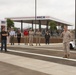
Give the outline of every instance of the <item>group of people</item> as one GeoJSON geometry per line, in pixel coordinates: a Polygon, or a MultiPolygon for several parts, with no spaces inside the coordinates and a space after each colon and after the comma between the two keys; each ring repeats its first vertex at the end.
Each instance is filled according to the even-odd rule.
{"type": "MultiPolygon", "coordinates": [[[[14,36],[15,36],[15,32],[13,28],[11,28],[11,31],[9,32],[9,30],[6,33],[5,28],[2,28],[2,31],[1,31],[1,51],[3,51],[3,48],[5,49],[5,52],[7,52],[7,41],[9,43],[10,40],[11,45],[14,45],[14,36]],[[11,39],[9,40],[9,38],[11,39]]],[[[64,47],[64,58],[68,58],[70,56],[70,47],[69,47],[70,46],[69,43],[72,38],[70,31],[68,31],[68,27],[67,26],[64,26],[64,31],[61,33],[61,36],[63,38],[63,47],[64,47]]],[[[27,34],[29,34],[29,36],[27,35],[27,36],[25,36],[25,37],[27,40],[24,40],[28,42],[28,41],[27,41],[28,40],[27,38],[29,37],[29,44],[30,46],[33,46],[33,36],[34,36],[34,31],[31,28],[27,34]],[[28,37],[27,36],[28,36],[28,37]]],[[[41,32],[38,30],[36,31],[35,35],[36,34],[36,47],[39,42],[39,46],[40,46],[40,40],[41,40],[41,32]]],[[[48,31],[46,32],[46,34],[45,34],[45,42],[46,44],[49,44],[50,35],[48,31]]],[[[20,40],[21,40],[21,33],[19,29],[17,33],[17,40],[18,40],[18,44],[20,44],[20,40]]],[[[26,44],[26,43],[25,44],[26,44]]]]}
{"type": "MultiPolygon", "coordinates": [[[[35,32],[32,29],[30,29],[28,34],[26,30],[24,34],[26,35],[24,37],[26,38],[24,40],[25,40],[25,44],[28,45],[28,40],[29,40],[29,44],[30,46],[33,46],[33,42],[34,42],[34,40],[36,41],[36,47],[38,45],[40,46],[40,42],[41,42],[41,35],[43,34],[39,31],[39,29],[35,32]],[[35,35],[35,39],[34,39],[34,35],[35,35]],[[28,39],[28,37],[30,38],[28,39]],[[34,40],[33,40],[34,39],[34,40]]],[[[46,44],[49,44],[49,41],[50,41],[50,35],[48,31],[46,32],[46,34],[45,34],[45,42],[46,44]]]]}
{"type": "Polygon", "coordinates": [[[28,42],[29,42],[29,46],[33,46],[33,42],[35,41],[33,40],[34,39],[34,34],[36,38],[35,39],[36,40],[36,46],[37,46],[37,44],[39,43],[39,46],[40,46],[40,40],[41,40],[41,32],[39,30],[36,31],[36,33],[31,29],[28,31],[28,33],[25,31],[26,33],[24,33],[25,35],[24,36],[25,38],[24,38],[25,39],[25,44],[28,45],[28,42]],[[28,35],[27,35],[28,34],[28,35]]]}
{"type": "MultiPolygon", "coordinates": [[[[6,52],[7,50],[7,44],[10,44],[11,42],[11,45],[14,45],[14,41],[15,41],[14,37],[17,36],[18,45],[20,45],[21,38],[21,34],[20,30],[17,31],[17,35],[15,32],[13,28],[12,28],[9,30],[5,31],[5,28],[2,28],[1,33],[1,51],[2,51],[4,47],[6,52]]],[[[40,33],[39,28],[36,32],[37,33],[34,33],[34,32],[31,28],[29,31],[25,31],[24,34],[24,39],[25,45],[27,45],[29,41],[29,45],[32,46],[33,46],[33,45],[34,40],[33,42],[34,34],[36,34],[35,35],[36,39],[35,37],[36,42],[36,46],[39,44],[40,47],[41,35],[41,31],[40,33]]],[[[49,35],[48,30],[45,35],[45,43],[48,44],[49,44],[50,34],[49,35]]]]}

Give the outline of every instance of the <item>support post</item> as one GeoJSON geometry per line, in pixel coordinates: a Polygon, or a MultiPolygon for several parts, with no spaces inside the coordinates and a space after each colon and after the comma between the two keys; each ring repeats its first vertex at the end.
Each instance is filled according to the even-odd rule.
{"type": "Polygon", "coordinates": [[[21,19],[21,32],[23,32],[23,21],[21,19]]]}

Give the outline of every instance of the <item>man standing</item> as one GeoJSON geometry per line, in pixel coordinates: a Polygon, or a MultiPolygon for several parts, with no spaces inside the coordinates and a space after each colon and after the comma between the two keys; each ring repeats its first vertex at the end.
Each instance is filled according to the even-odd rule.
{"type": "Polygon", "coordinates": [[[24,39],[25,45],[28,45],[28,37],[29,33],[28,30],[24,30],[24,39]]]}
{"type": "Polygon", "coordinates": [[[1,35],[1,50],[2,52],[4,47],[5,51],[6,53],[7,51],[7,35],[8,35],[6,31],[5,32],[5,28],[2,28],[1,35]]]}
{"type": "Polygon", "coordinates": [[[15,32],[13,28],[11,28],[11,30],[9,34],[10,34],[10,41],[11,45],[14,45],[14,40],[15,32]]]}
{"type": "Polygon", "coordinates": [[[41,32],[39,30],[39,28],[36,33],[36,47],[39,42],[39,46],[40,46],[41,34],[41,32]]]}
{"type": "Polygon", "coordinates": [[[33,41],[34,31],[31,29],[30,28],[29,35],[29,45],[32,46],[33,46],[33,41]]]}
{"type": "Polygon", "coordinates": [[[62,39],[63,37],[63,41],[64,53],[64,58],[68,58],[70,55],[70,41],[72,38],[70,31],[68,31],[68,27],[66,26],[64,26],[64,30],[61,34],[62,39]]]}

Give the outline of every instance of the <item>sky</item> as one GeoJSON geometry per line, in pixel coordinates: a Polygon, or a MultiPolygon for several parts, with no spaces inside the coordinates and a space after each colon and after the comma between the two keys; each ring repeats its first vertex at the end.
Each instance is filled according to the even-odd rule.
{"type": "MultiPolygon", "coordinates": [[[[75,0],[36,0],[37,2],[37,10],[36,8],[37,12],[37,16],[50,16],[60,19],[64,21],[66,21],[73,24],[74,26],[75,24],[75,0]]],[[[5,18],[8,17],[24,17],[35,16],[35,0],[0,0],[0,20],[5,18]]],[[[16,26],[18,27],[21,26],[17,24],[16,26]]]]}

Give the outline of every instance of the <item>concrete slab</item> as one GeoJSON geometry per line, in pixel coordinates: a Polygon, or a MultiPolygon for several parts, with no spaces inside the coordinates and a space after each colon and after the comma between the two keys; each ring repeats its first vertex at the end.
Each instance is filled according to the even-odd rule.
{"type": "Polygon", "coordinates": [[[6,63],[2,62],[0,62],[0,75],[49,75],[47,74],[36,71],[25,68],[20,67],[6,63]]]}
{"type": "MultiPolygon", "coordinates": [[[[72,66],[64,65],[56,63],[44,61],[42,60],[35,59],[24,57],[19,56],[15,55],[8,54],[4,53],[0,53],[0,61],[3,62],[13,65],[24,68],[27,69],[25,68],[30,69],[36,71],[38,71],[44,73],[44,74],[45,75],[46,72],[46,74],[55,75],[76,75],[76,67],[72,66]]],[[[9,73],[8,75],[10,75],[9,73]]],[[[28,73],[27,75],[29,75],[28,73]]],[[[36,73],[35,75],[37,75],[36,73]]],[[[41,75],[43,75],[42,73],[41,75]]],[[[31,73],[31,75],[32,75],[32,74],[31,73]]],[[[33,73],[33,75],[34,75],[34,74],[33,73]]],[[[40,74],[39,73],[39,75],[40,75],[40,74]]]]}

